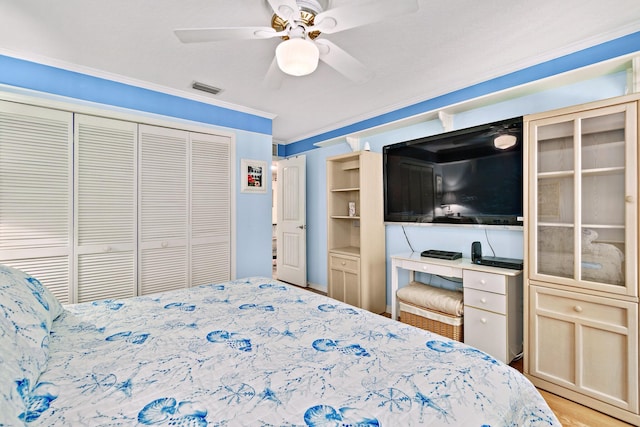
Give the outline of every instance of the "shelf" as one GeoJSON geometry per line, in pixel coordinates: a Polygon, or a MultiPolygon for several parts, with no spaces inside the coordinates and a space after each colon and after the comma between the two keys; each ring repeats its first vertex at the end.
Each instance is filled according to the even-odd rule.
{"type": "Polygon", "coordinates": [[[599,229],[623,230],[625,229],[625,226],[620,224],[591,224],[593,223],[588,224],[584,223],[586,224],[582,224],[582,228],[599,229]]]}
{"type": "MultiPolygon", "coordinates": [[[[597,229],[625,230],[625,225],[608,224],[601,224],[585,223],[581,226],[582,228],[597,229]]],[[[537,225],[539,227],[546,227],[569,228],[573,228],[575,224],[570,223],[546,222],[538,222],[537,225]]]]}
{"type": "Polygon", "coordinates": [[[596,168],[594,169],[583,169],[582,172],[583,175],[597,176],[602,175],[620,174],[624,174],[625,169],[623,165],[620,167],[596,168]]]}
{"type": "Polygon", "coordinates": [[[563,178],[572,177],[574,176],[574,172],[573,170],[569,170],[567,171],[561,171],[545,172],[541,172],[537,174],[537,178],[540,179],[552,179],[563,178]]]}
{"type": "MultiPolygon", "coordinates": [[[[596,176],[603,175],[622,174],[625,170],[624,165],[619,167],[598,168],[590,169],[583,169],[581,172],[582,175],[596,176]]],[[[569,170],[565,171],[542,172],[537,174],[537,179],[555,179],[560,178],[573,177],[575,173],[574,170],[569,170]]]]}
{"type": "Polygon", "coordinates": [[[355,220],[359,220],[360,218],[360,216],[356,216],[340,215],[331,215],[331,219],[344,219],[355,220]]]}
{"type": "Polygon", "coordinates": [[[346,171],[350,171],[357,170],[360,168],[360,164],[359,159],[354,159],[356,160],[349,161],[345,161],[341,166],[341,170],[346,171]]]}
{"type": "Polygon", "coordinates": [[[355,192],[360,190],[360,188],[358,187],[354,187],[350,188],[341,188],[331,189],[331,192],[355,192]]]}
{"type": "Polygon", "coordinates": [[[347,246],[349,247],[345,247],[335,248],[329,249],[329,252],[336,254],[348,255],[353,256],[359,256],[360,254],[360,249],[359,247],[347,246]]]}

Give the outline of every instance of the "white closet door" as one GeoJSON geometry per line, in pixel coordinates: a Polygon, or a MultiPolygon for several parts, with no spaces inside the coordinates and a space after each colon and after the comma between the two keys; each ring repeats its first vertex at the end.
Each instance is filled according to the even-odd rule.
{"type": "Polygon", "coordinates": [[[223,282],[231,279],[231,241],[230,237],[231,221],[231,161],[230,157],[231,141],[229,137],[196,133],[191,133],[191,233],[190,237],[191,263],[191,286],[223,282]]]}
{"type": "Polygon", "coordinates": [[[189,282],[188,235],[188,209],[189,205],[188,180],[188,132],[173,129],[144,125],[139,125],[139,132],[139,291],[139,295],[187,287],[189,282]]]}
{"type": "Polygon", "coordinates": [[[72,113],[0,101],[0,262],[22,269],[39,279],[63,304],[70,301],[72,261],[72,113]]]}
{"type": "Polygon", "coordinates": [[[136,191],[137,123],[81,115],[76,115],[74,128],[75,158],[75,263],[76,303],[107,298],[124,298],[136,295],[136,252],[137,196],[136,191]]]}

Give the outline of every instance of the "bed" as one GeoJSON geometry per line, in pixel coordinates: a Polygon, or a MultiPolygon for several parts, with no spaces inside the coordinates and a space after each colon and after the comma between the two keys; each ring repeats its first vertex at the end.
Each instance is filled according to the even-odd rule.
{"type": "Polygon", "coordinates": [[[472,347],[268,278],[257,277],[120,300],[108,300],[61,306],[38,280],[10,267],[0,267],[0,342],[2,365],[0,372],[0,425],[59,426],[494,426],[561,426],[532,384],[519,372],[472,347]]]}

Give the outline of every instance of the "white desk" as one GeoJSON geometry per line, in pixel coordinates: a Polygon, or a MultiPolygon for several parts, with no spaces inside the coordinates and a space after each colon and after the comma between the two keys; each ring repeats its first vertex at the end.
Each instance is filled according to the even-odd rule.
{"type": "Polygon", "coordinates": [[[522,327],[523,323],[522,306],[522,271],[481,265],[472,263],[470,259],[462,258],[454,261],[422,257],[419,252],[392,255],[391,312],[392,319],[398,319],[398,303],[396,294],[399,287],[398,273],[400,269],[409,270],[409,283],[415,279],[415,272],[421,272],[445,277],[462,278],[464,297],[464,336],[465,342],[490,354],[503,362],[508,363],[522,351],[522,327]]]}

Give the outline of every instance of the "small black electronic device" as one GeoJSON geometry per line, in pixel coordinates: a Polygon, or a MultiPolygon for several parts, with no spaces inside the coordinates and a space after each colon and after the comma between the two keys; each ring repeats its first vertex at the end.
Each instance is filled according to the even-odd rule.
{"type": "Polygon", "coordinates": [[[482,252],[481,243],[482,242],[476,241],[472,243],[471,250],[471,257],[472,263],[477,264],[479,264],[482,257],[482,252]]]}
{"type": "Polygon", "coordinates": [[[477,263],[478,264],[496,267],[521,270],[523,269],[523,260],[519,259],[506,258],[500,257],[481,257],[477,263]]]}
{"type": "Polygon", "coordinates": [[[460,259],[462,256],[461,252],[457,252],[437,250],[430,249],[425,251],[421,252],[421,257],[428,257],[449,260],[453,260],[460,259]]]}

